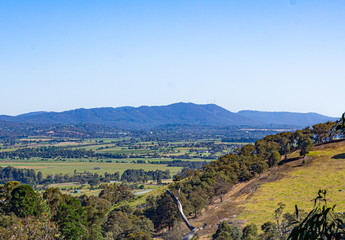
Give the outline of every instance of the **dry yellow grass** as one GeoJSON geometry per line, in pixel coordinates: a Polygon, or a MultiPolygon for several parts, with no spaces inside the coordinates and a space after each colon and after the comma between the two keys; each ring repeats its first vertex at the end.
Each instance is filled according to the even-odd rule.
{"type": "Polygon", "coordinates": [[[302,209],[309,210],[313,207],[313,201],[319,189],[327,189],[329,201],[330,204],[337,204],[336,211],[345,211],[345,157],[340,154],[345,154],[345,142],[332,143],[316,147],[309,155],[307,166],[295,166],[286,172],[285,176],[279,180],[261,185],[241,207],[244,209],[238,218],[253,222],[259,226],[266,221],[273,220],[273,211],[277,208],[277,204],[281,202],[286,204],[285,212],[293,212],[296,204],[302,209]],[[333,158],[335,155],[337,159],[333,158]]]}

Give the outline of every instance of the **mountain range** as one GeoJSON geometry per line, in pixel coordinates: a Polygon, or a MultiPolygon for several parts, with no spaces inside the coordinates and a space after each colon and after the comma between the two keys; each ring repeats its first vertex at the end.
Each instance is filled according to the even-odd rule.
{"type": "Polygon", "coordinates": [[[78,109],[61,112],[34,112],[23,114],[16,116],[0,115],[0,121],[4,121],[22,123],[49,124],[75,124],[84,123],[104,125],[128,129],[148,129],[171,124],[184,125],[232,127],[294,127],[298,128],[328,121],[334,121],[338,119],[315,113],[272,112],[264,112],[247,110],[236,113],[227,110],[217,105],[212,104],[176,103],[170,105],[160,106],[122,107],[114,108],[108,107],[106,108],[78,109]]]}

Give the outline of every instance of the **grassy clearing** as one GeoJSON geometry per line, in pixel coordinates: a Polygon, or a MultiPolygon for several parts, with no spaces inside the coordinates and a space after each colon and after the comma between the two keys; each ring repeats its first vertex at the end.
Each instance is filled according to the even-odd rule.
{"type": "Polygon", "coordinates": [[[150,170],[170,170],[171,175],[175,175],[179,171],[181,170],[181,167],[167,167],[167,165],[159,164],[149,164],[125,163],[121,163],[87,162],[80,162],[76,161],[72,162],[58,161],[51,161],[47,162],[26,160],[28,161],[1,161],[0,164],[1,167],[12,166],[17,168],[21,168],[34,169],[42,172],[44,176],[51,174],[73,174],[74,170],[75,170],[79,173],[86,171],[93,173],[97,173],[103,175],[105,172],[112,173],[119,171],[121,175],[125,170],[130,169],[143,169],[147,171],[150,170]],[[95,170],[96,166],[101,168],[99,170],[95,170]]]}
{"type": "Polygon", "coordinates": [[[337,142],[315,147],[313,151],[308,155],[309,163],[305,166],[293,166],[287,171],[282,179],[261,185],[244,204],[240,205],[244,209],[238,218],[253,222],[259,226],[267,221],[273,221],[273,211],[277,208],[277,204],[281,202],[286,204],[285,212],[293,212],[296,203],[300,209],[310,210],[313,206],[313,201],[319,189],[327,189],[329,201],[330,204],[337,204],[336,211],[345,212],[345,155],[345,142],[337,142]],[[332,157],[337,156],[336,159],[332,157]]]}
{"type": "MultiPolygon", "coordinates": [[[[90,188],[90,184],[81,184],[78,182],[71,182],[67,183],[63,183],[49,184],[48,188],[49,187],[54,187],[59,188],[60,191],[65,194],[70,194],[74,196],[80,196],[85,194],[88,195],[98,196],[102,189],[98,188],[94,189],[90,188]]],[[[155,195],[161,192],[162,191],[157,189],[164,189],[168,187],[166,186],[158,185],[153,182],[154,181],[149,181],[148,183],[144,183],[144,189],[137,189],[133,190],[133,193],[137,196],[133,199],[129,200],[130,204],[134,206],[134,205],[143,204],[145,201],[146,197],[151,195],[155,195]]],[[[164,179],[162,183],[169,183],[172,181],[164,179]]],[[[40,188],[44,185],[39,185],[40,188]]],[[[42,189],[41,193],[45,192],[42,189]]],[[[128,203],[127,202],[127,201],[123,203],[122,204],[128,203]]],[[[141,186],[141,183],[137,184],[141,186]]]]}
{"type": "Polygon", "coordinates": [[[8,148],[0,149],[0,152],[8,152],[17,150],[19,148],[14,147],[12,148],[8,148]]]}
{"type": "MultiPolygon", "coordinates": [[[[102,189],[90,189],[90,185],[86,184],[81,185],[79,182],[71,182],[67,183],[63,183],[51,184],[47,186],[49,187],[58,188],[61,192],[65,194],[69,194],[73,196],[80,196],[85,194],[88,195],[98,196],[102,189]]],[[[38,191],[42,194],[44,193],[44,190],[40,190],[42,191],[38,191]]],[[[42,187],[44,185],[38,185],[38,187],[42,187]]]]}
{"type": "Polygon", "coordinates": [[[136,206],[141,205],[145,203],[147,197],[152,196],[156,197],[164,193],[168,186],[159,186],[155,189],[154,189],[151,191],[141,195],[137,195],[137,196],[127,201],[124,201],[120,203],[113,206],[113,208],[116,208],[126,204],[128,204],[133,207],[136,206]]]}

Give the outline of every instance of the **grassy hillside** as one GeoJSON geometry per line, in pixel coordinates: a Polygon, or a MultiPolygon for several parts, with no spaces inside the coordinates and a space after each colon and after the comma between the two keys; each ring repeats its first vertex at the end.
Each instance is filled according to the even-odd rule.
{"type": "Polygon", "coordinates": [[[223,221],[227,221],[239,226],[243,226],[250,222],[255,223],[260,228],[262,224],[268,221],[273,221],[273,214],[275,210],[280,202],[287,204],[284,213],[294,211],[294,206],[297,204],[299,208],[308,211],[312,209],[313,205],[313,201],[316,196],[319,189],[328,189],[329,204],[337,204],[336,211],[345,211],[345,141],[323,144],[314,148],[307,157],[307,165],[303,164],[298,152],[296,152],[290,155],[287,162],[277,167],[271,169],[260,176],[248,182],[237,184],[224,198],[223,203],[215,202],[215,204],[209,205],[208,210],[201,216],[196,219],[191,219],[192,224],[196,226],[201,226],[204,222],[208,222],[208,226],[200,232],[201,239],[210,239],[210,237],[217,229],[219,222],[223,221]]]}
{"type": "Polygon", "coordinates": [[[311,210],[313,203],[312,201],[319,189],[327,189],[328,193],[329,203],[337,205],[336,210],[341,212],[345,211],[345,142],[343,142],[331,143],[322,145],[315,147],[313,151],[307,156],[307,165],[303,165],[300,160],[288,163],[286,167],[280,166],[287,170],[281,173],[281,179],[261,185],[257,189],[247,200],[244,204],[240,204],[243,210],[238,218],[254,222],[259,226],[263,223],[269,220],[273,220],[273,211],[277,208],[277,204],[281,202],[287,205],[285,212],[293,212],[296,203],[300,209],[311,210]]]}

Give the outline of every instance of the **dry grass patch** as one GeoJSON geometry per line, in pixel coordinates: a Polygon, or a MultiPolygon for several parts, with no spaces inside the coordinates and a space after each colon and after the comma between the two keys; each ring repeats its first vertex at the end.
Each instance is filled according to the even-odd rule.
{"type": "Polygon", "coordinates": [[[242,203],[243,211],[238,218],[255,222],[258,226],[267,221],[273,221],[273,211],[277,208],[277,204],[281,202],[286,204],[286,208],[285,212],[293,212],[296,203],[300,209],[311,210],[313,205],[313,201],[319,189],[327,189],[328,192],[329,204],[337,204],[336,211],[345,211],[345,159],[335,159],[332,157],[345,152],[345,142],[338,142],[315,147],[313,152],[310,153],[308,162],[306,166],[292,166],[282,179],[272,182],[266,183],[260,186],[243,205],[242,203]]]}

